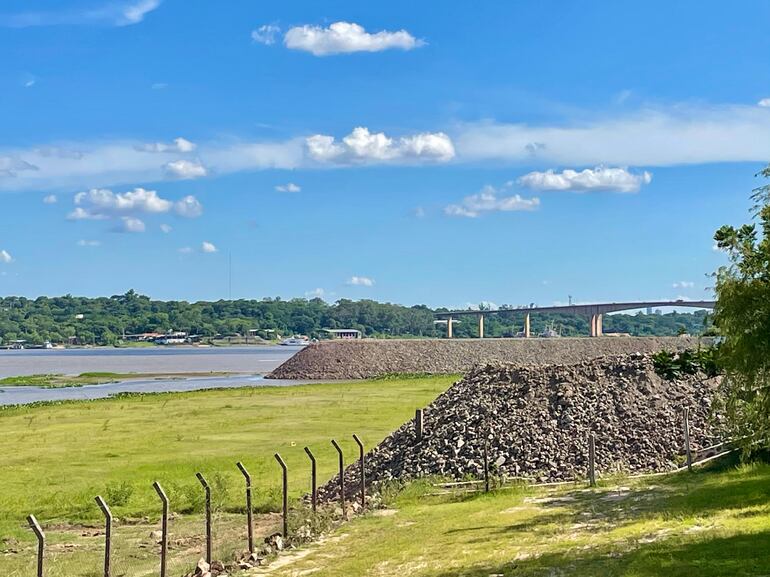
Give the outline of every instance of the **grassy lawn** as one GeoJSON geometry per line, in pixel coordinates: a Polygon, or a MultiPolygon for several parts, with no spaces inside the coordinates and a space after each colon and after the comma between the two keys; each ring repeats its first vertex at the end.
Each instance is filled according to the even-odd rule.
{"type": "MultiPolygon", "coordinates": [[[[395,378],[355,383],[202,391],[0,410],[0,449],[4,455],[0,515],[0,572],[11,577],[34,575],[34,541],[24,519],[31,512],[43,523],[48,537],[47,576],[98,576],[103,544],[100,514],[92,498],[101,493],[111,504],[117,520],[114,532],[114,575],[156,576],[158,547],[150,532],[157,529],[160,505],[150,483],[157,478],[165,487],[172,501],[170,576],[186,573],[203,552],[202,491],[193,474],[202,470],[215,490],[215,557],[226,558],[244,547],[243,480],[233,464],[241,459],[253,475],[258,539],[278,527],[278,517],[268,512],[279,508],[280,471],[272,456],[278,450],[290,466],[290,489],[296,498],[309,488],[309,466],[302,447],[309,445],[318,457],[321,480],[334,475],[337,457],[328,440],[335,436],[344,448],[349,463],[357,456],[351,433],[355,432],[371,447],[451,384],[453,377],[395,378]]],[[[552,488],[519,487],[481,495],[428,495],[437,489],[418,482],[394,498],[390,510],[367,515],[339,528],[323,542],[281,557],[272,567],[255,571],[284,577],[313,574],[318,577],[398,576],[450,577],[612,575],[647,577],[770,575],[770,465],[738,466],[735,462],[697,472],[644,480],[610,479],[591,491],[580,485],[552,488]]]]}
{"type": "Polygon", "coordinates": [[[644,480],[618,479],[604,482],[594,491],[581,486],[553,488],[523,488],[470,496],[426,496],[436,489],[416,484],[395,499],[392,510],[362,518],[342,527],[325,542],[289,556],[282,568],[270,570],[271,575],[284,577],[311,574],[315,577],[379,576],[409,577],[570,576],[702,577],[723,576],[770,576],[770,465],[737,466],[730,464],[719,469],[644,480]]]}
{"type": "Polygon", "coordinates": [[[78,375],[48,374],[40,374],[0,378],[0,387],[25,386],[33,386],[46,388],[69,387],[75,387],[89,385],[103,384],[121,381],[141,379],[158,379],[181,378],[225,376],[232,373],[221,372],[159,373],[123,373],[101,372],[89,372],[78,375]]]}
{"type": "Polygon", "coordinates": [[[351,462],[358,453],[350,434],[357,432],[370,447],[414,415],[414,409],[427,404],[454,381],[453,376],[364,381],[357,383],[217,390],[131,397],[0,410],[0,452],[3,456],[0,498],[0,537],[31,545],[33,540],[24,517],[33,512],[44,525],[95,523],[102,517],[92,498],[99,493],[111,504],[116,518],[159,518],[159,501],[151,486],[153,479],[162,482],[172,501],[172,510],[178,513],[200,512],[202,492],[194,473],[201,470],[213,486],[214,501],[223,512],[242,511],[243,480],[234,463],[241,459],[254,479],[254,500],[257,510],[278,510],[281,472],[272,455],[278,450],[290,466],[290,488],[297,497],[309,488],[309,464],[302,447],[309,445],[318,458],[319,480],[331,477],[336,469],[336,453],[328,440],[336,436],[351,462]]]}

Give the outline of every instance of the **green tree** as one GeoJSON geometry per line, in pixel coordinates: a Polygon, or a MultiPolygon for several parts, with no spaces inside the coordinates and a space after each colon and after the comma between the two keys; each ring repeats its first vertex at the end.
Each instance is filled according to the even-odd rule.
{"type": "MultiPolygon", "coordinates": [[[[755,440],[763,440],[764,447],[770,445],[770,184],[753,190],[755,223],[738,227],[724,226],[717,231],[714,237],[718,247],[728,255],[730,264],[719,269],[715,275],[716,281],[717,304],[714,313],[714,321],[724,339],[721,349],[721,360],[724,366],[728,387],[727,407],[734,433],[740,437],[751,436],[755,440]]],[[[759,174],[770,179],[770,165],[759,174]]],[[[758,447],[747,442],[747,449],[758,447]]]]}

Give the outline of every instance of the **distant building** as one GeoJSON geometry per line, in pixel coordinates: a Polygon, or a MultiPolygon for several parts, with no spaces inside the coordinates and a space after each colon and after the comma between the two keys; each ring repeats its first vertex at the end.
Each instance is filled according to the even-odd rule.
{"type": "Polygon", "coordinates": [[[354,329],[324,329],[324,332],[328,333],[332,339],[359,339],[363,337],[361,331],[354,329]]]}
{"type": "Polygon", "coordinates": [[[646,310],[646,314],[648,315],[652,315],[653,313],[653,308],[651,307],[647,307],[646,310]]]}

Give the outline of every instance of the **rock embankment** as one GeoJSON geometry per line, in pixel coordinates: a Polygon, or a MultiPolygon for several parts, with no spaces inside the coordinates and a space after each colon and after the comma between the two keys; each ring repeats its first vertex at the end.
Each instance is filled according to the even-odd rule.
{"type": "Polygon", "coordinates": [[[519,365],[570,364],[607,355],[656,352],[665,349],[674,351],[697,346],[697,339],[682,337],[605,337],[597,338],[520,339],[386,340],[327,341],[308,346],[269,374],[267,378],[286,379],[360,379],[398,373],[454,374],[467,372],[477,365],[488,363],[513,363],[519,365]]]}
{"type": "MultiPolygon", "coordinates": [[[[623,472],[633,473],[667,471],[682,465],[684,452],[683,407],[690,408],[691,447],[696,451],[719,441],[720,417],[712,414],[712,403],[719,385],[719,380],[696,375],[674,382],[664,381],[655,373],[650,356],[633,354],[619,357],[607,357],[570,365],[529,366],[489,365],[475,369],[440,396],[424,410],[422,441],[417,442],[414,421],[410,421],[389,436],[366,456],[367,481],[376,482],[436,475],[457,480],[483,474],[483,450],[487,443],[491,473],[499,476],[522,477],[539,481],[562,481],[587,478],[589,434],[594,432],[596,442],[596,465],[598,473],[623,472]]],[[[359,488],[359,466],[357,462],[346,470],[346,491],[353,495],[359,488]]],[[[336,498],[338,477],[325,486],[325,498],[336,498]]]]}

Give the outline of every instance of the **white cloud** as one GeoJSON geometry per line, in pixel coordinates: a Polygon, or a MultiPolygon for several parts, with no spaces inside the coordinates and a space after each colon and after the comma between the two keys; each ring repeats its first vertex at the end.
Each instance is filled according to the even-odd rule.
{"type": "Polygon", "coordinates": [[[164,172],[168,177],[180,179],[193,179],[207,176],[208,172],[205,166],[204,166],[197,161],[179,160],[169,162],[164,165],[164,172]]]}
{"type": "Polygon", "coordinates": [[[352,276],[347,282],[348,285],[357,286],[361,286],[370,287],[374,286],[375,282],[374,280],[368,277],[362,276],[352,276]]]}
{"type": "Polygon", "coordinates": [[[203,241],[205,242],[202,242],[201,247],[202,252],[207,253],[214,253],[218,252],[218,251],[217,247],[213,244],[207,241],[203,241]]]}
{"type": "Polygon", "coordinates": [[[58,202],[58,199],[56,195],[50,194],[52,195],[48,195],[43,198],[43,203],[46,204],[54,204],[58,202]]]}
{"type": "Polygon", "coordinates": [[[67,215],[67,220],[105,220],[111,217],[104,214],[93,213],[88,210],[81,207],[77,207],[67,215]]]}
{"type": "Polygon", "coordinates": [[[117,214],[136,213],[146,213],[155,214],[168,212],[172,208],[173,202],[159,197],[156,191],[139,188],[123,193],[115,193],[108,189],[92,189],[86,192],[80,192],[75,195],[74,201],[77,206],[83,209],[84,213],[76,210],[75,213],[81,214],[86,218],[85,213],[96,216],[109,216],[117,214]]]}
{"type": "Polygon", "coordinates": [[[11,255],[10,253],[5,250],[0,250],[0,263],[9,264],[14,260],[11,255]]]}
{"type": "Polygon", "coordinates": [[[197,218],[203,214],[203,206],[194,196],[189,195],[174,203],[174,210],[177,215],[186,218],[197,218]]]}
{"type": "Polygon", "coordinates": [[[579,172],[571,169],[567,169],[559,173],[549,170],[542,172],[537,171],[529,173],[517,179],[517,183],[528,188],[542,191],[549,190],[583,192],[596,190],[626,193],[638,192],[642,184],[649,184],[652,179],[652,174],[646,171],[640,174],[634,174],[623,168],[607,168],[599,166],[593,169],[585,169],[579,172]]]}
{"type": "Polygon", "coordinates": [[[695,283],[691,281],[677,281],[672,284],[672,288],[693,288],[695,285],[695,283]]]}
{"type": "Polygon", "coordinates": [[[679,165],[731,162],[766,162],[770,155],[770,108],[739,105],[709,106],[682,105],[656,109],[650,108],[619,116],[599,117],[594,120],[561,124],[532,125],[485,122],[461,125],[453,139],[459,159],[465,162],[482,161],[523,162],[533,160],[562,165],[672,166],[679,165]]]}
{"type": "Polygon", "coordinates": [[[161,224],[159,228],[165,234],[169,234],[173,229],[170,225],[166,224],[161,224]]]}
{"type": "Polygon", "coordinates": [[[305,293],[305,297],[309,299],[318,298],[323,298],[325,294],[325,292],[323,288],[316,288],[308,292],[307,290],[305,293]]]}
{"type": "Polygon", "coordinates": [[[193,251],[194,250],[190,247],[183,247],[179,249],[178,248],[178,252],[182,254],[191,254],[193,251]]]}
{"type": "MultiPolygon", "coordinates": [[[[311,168],[320,165],[339,167],[378,163],[405,164],[453,160],[459,163],[509,164],[517,162],[572,166],[643,166],[647,167],[730,162],[766,162],[770,155],[770,108],[747,106],[696,107],[684,105],[656,110],[649,110],[581,123],[537,125],[481,123],[457,125],[450,134],[435,132],[397,138],[373,134],[363,127],[340,141],[329,135],[299,136],[279,141],[259,141],[221,140],[197,143],[196,153],[203,164],[218,175],[253,170],[311,168]]],[[[147,143],[133,141],[103,141],[95,142],[43,143],[28,148],[0,149],[0,190],[57,192],[81,186],[84,181],[95,187],[112,187],[138,182],[157,182],[165,176],[159,155],[137,150],[147,143]]]]}
{"type": "Polygon", "coordinates": [[[390,49],[412,50],[417,47],[424,45],[423,41],[417,39],[405,30],[369,33],[359,24],[341,21],[332,24],[325,28],[318,26],[307,25],[294,27],[288,30],[284,37],[284,43],[287,48],[309,52],[317,56],[325,56],[334,54],[360,52],[378,52],[390,49]]]}
{"type": "MultiPolygon", "coordinates": [[[[196,218],[202,215],[203,208],[200,202],[193,196],[187,196],[175,202],[160,197],[156,191],[139,188],[123,193],[116,193],[108,189],[92,189],[86,192],[79,192],[74,197],[75,209],[68,214],[67,219],[72,220],[103,220],[143,214],[166,214],[172,211],[183,218],[196,218]]],[[[121,231],[127,226],[125,219],[121,231]]],[[[133,230],[128,232],[137,232],[133,230]]]]}
{"type": "Polygon", "coordinates": [[[28,171],[35,171],[39,170],[39,167],[24,160],[10,156],[0,156],[0,177],[17,177],[19,172],[28,171]]]}
{"type": "Polygon", "coordinates": [[[761,107],[770,107],[770,98],[763,98],[757,102],[757,105],[761,107]]]}
{"type": "Polygon", "coordinates": [[[139,0],[130,3],[123,8],[121,13],[122,18],[117,21],[118,25],[127,25],[139,23],[144,19],[145,15],[159,7],[161,3],[161,0],[139,0]]]}
{"type": "Polygon", "coordinates": [[[317,134],[306,139],[306,147],[309,157],[320,162],[348,163],[365,162],[383,162],[399,160],[422,160],[449,161],[455,156],[455,149],[449,136],[444,133],[424,133],[395,139],[387,136],[383,133],[372,133],[365,127],[357,127],[339,143],[333,136],[317,134]]]}
{"type": "Polygon", "coordinates": [[[45,11],[8,14],[0,14],[0,27],[22,28],[40,26],[73,25],[94,25],[125,26],[140,23],[147,14],[158,8],[162,0],[112,0],[94,8],[90,8],[54,11],[45,11]]]}
{"type": "Polygon", "coordinates": [[[292,193],[299,192],[302,190],[300,186],[294,183],[289,182],[285,185],[281,185],[275,186],[275,190],[279,192],[288,192],[292,193]]]}
{"type": "Polygon", "coordinates": [[[483,188],[479,193],[471,195],[465,197],[460,204],[447,205],[444,210],[445,214],[452,216],[475,218],[485,213],[490,212],[531,211],[536,210],[540,204],[539,197],[525,198],[517,194],[510,196],[498,196],[499,191],[488,185],[483,188]]]}
{"type": "Polygon", "coordinates": [[[145,223],[141,220],[135,217],[127,216],[123,216],[121,219],[121,224],[113,229],[114,232],[135,233],[143,233],[146,229],[145,223]]]}
{"type": "Polygon", "coordinates": [[[155,153],[171,153],[175,152],[186,153],[194,151],[197,147],[196,144],[182,137],[179,137],[174,139],[171,143],[158,142],[152,143],[146,143],[141,145],[137,145],[136,150],[155,153]]]}
{"type": "Polygon", "coordinates": [[[97,247],[101,245],[101,242],[97,240],[87,240],[83,239],[76,242],[77,246],[82,247],[97,247]]]}
{"type": "Polygon", "coordinates": [[[266,24],[268,25],[263,25],[252,31],[251,36],[252,40],[256,42],[270,46],[274,44],[275,42],[276,35],[280,33],[280,27],[272,24],[266,24]]]}

